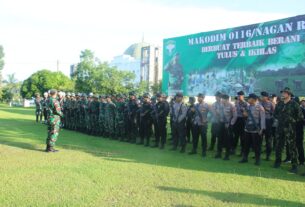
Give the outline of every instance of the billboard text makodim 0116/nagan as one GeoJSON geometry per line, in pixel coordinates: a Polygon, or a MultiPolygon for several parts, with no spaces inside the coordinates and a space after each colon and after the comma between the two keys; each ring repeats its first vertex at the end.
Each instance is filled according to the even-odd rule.
{"type": "Polygon", "coordinates": [[[253,93],[258,93],[263,90],[272,93],[278,94],[283,87],[290,87],[296,96],[305,96],[305,15],[293,17],[279,20],[222,30],[207,32],[196,34],[173,38],[165,39],[163,46],[163,81],[162,90],[169,95],[173,95],[177,92],[182,92],[186,95],[191,96],[197,95],[199,92],[213,96],[217,90],[233,96],[240,90],[244,90],[246,94],[253,93]]]}

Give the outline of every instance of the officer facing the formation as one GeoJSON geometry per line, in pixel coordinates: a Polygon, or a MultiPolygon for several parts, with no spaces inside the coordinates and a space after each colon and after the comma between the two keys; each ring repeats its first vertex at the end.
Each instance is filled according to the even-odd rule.
{"type": "Polygon", "coordinates": [[[187,106],[182,102],[183,100],[183,94],[180,92],[178,92],[175,97],[175,101],[173,105],[170,110],[170,112],[172,116],[172,132],[173,146],[172,150],[174,151],[177,150],[178,144],[181,146],[181,153],[184,153],[186,148],[186,137],[185,132],[186,128],[185,123],[186,122],[187,106]]]}
{"type": "Polygon", "coordinates": [[[281,157],[283,149],[286,143],[288,146],[289,152],[290,154],[292,167],[290,171],[296,173],[298,169],[298,156],[296,144],[296,135],[295,131],[296,127],[296,123],[304,119],[300,106],[292,99],[292,93],[290,89],[286,87],[285,89],[281,91],[282,96],[283,100],[279,102],[275,108],[274,114],[274,118],[278,119],[278,124],[276,136],[277,141],[276,152],[276,158],[274,166],[275,168],[279,168],[281,164],[281,157]]]}
{"type": "Polygon", "coordinates": [[[166,143],[167,131],[167,127],[166,129],[167,121],[167,117],[169,113],[170,109],[169,104],[166,100],[166,98],[165,94],[158,93],[156,96],[157,98],[157,102],[154,106],[153,111],[154,109],[153,114],[155,117],[156,123],[155,127],[156,141],[154,147],[158,147],[160,144],[160,149],[164,149],[165,141],[166,143]]]}
{"type": "Polygon", "coordinates": [[[48,122],[48,134],[46,142],[47,146],[46,148],[46,152],[56,152],[58,151],[54,149],[55,144],[57,140],[60,128],[61,120],[62,116],[63,118],[63,113],[62,113],[59,101],[57,99],[57,91],[53,89],[51,90],[50,91],[50,96],[47,107],[48,107],[48,115],[49,113],[48,122]]]}
{"type": "Polygon", "coordinates": [[[251,144],[255,154],[255,161],[256,159],[255,165],[260,165],[261,146],[262,142],[262,136],[263,132],[265,129],[265,111],[263,107],[257,102],[258,98],[259,97],[254,94],[250,94],[248,98],[248,101],[249,105],[245,111],[244,110],[243,114],[245,118],[246,116],[245,131],[244,144],[243,159],[239,162],[242,163],[248,162],[248,157],[250,150],[251,144]]]}
{"type": "Polygon", "coordinates": [[[36,96],[35,100],[36,112],[35,110],[36,118],[36,122],[37,124],[39,119],[41,124],[42,120],[42,100],[40,96],[41,95],[37,93],[36,96]]]}
{"type": "Polygon", "coordinates": [[[196,154],[199,140],[199,136],[201,137],[202,153],[202,157],[206,157],[207,143],[207,135],[208,121],[207,116],[210,110],[208,104],[204,102],[204,100],[205,96],[201,93],[199,93],[198,96],[198,102],[194,107],[195,113],[192,124],[193,128],[193,150],[189,153],[192,154],[196,154]]]}
{"type": "Polygon", "coordinates": [[[266,127],[263,134],[265,138],[266,146],[266,160],[269,161],[272,150],[272,142],[273,144],[272,138],[272,134],[273,116],[275,106],[269,99],[269,94],[266,92],[261,92],[261,104],[263,107],[265,111],[265,113],[266,121],[265,119],[266,127]]]}

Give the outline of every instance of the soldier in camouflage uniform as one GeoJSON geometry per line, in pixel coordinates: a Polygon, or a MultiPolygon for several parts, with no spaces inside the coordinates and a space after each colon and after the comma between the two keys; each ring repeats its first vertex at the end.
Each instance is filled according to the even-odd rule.
{"type": "Polygon", "coordinates": [[[139,129],[140,141],[138,144],[142,145],[143,144],[145,139],[145,145],[143,145],[147,147],[150,146],[150,139],[152,132],[152,122],[153,122],[151,114],[153,109],[151,104],[151,100],[149,94],[144,94],[143,99],[143,103],[139,110],[140,116],[139,129]]]}
{"type": "Polygon", "coordinates": [[[44,95],[44,99],[43,97],[41,104],[42,102],[42,110],[44,111],[42,111],[44,118],[44,124],[47,124],[48,118],[48,110],[47,106],[48,96],[48,92],[45,92],[44,95]]]}
{"type": "Polygon", "coordinates": [[[105,111],[106,103],[105,96],[100,96],[99,111],[99,121],[98,119],[99,125],[99,134],[102,136],[104,136],[105,130],[105,111]]]}
{"type": "Polygon", "coordinates": [[[291,160],[292,167],[290,171],[296,174],[297,170],[298,163],[297,158],[298,160],[298,154],[296,144],[296,132],[295,134],[296,127],[296,123],[303,120],[303,115],[300,106],[295,101],[291,99],[292,93],[289,88],[285,88],[281,93],[282,93],[283,100],[279,102],[276,106],[274,113],[274,118],[278,120],[278,126],[276,132],[277,145],[276,148],[276,158],[274,166],[275,168],[279,168],[281,164],[281,158],[283,149],[286,142],[289,149],[291,160]]]}
{"type": "Polygon", "coordinates": [[[35,102],[36,110],[35,112],[36,116],[36,122],[37,124],[39,119],[41,124],[42,120],[42,100],[40,96],[40,94],[36,94],[35,102]]]}
{"type": "Polygon", "coordinates": [[[48,122],[48,134],[46,142],[47,146],[46,148],[46,152],[56,152],[58,151],[54,149],[55,143],[57,141],[58,135],[60,128],[60,121],[63,116],[63,114],[61,110],[60,105],[57,99],[57,91],[52,89],[51,91],[50,89],[50,97],[48,103],[48,109],[49,113],[48,122]]]}
{"type": "Polygon", "coordinates": [[[128,141],[132,143],[136,143],[136,136],[138,135],[137,120],[136,122],[137,117],[136,117],[138,109],[139,109],[138,103],[136,98],[136,94],[134,92],[130,92],[129,95],[129,100],[126,104],[126,112],[125,110],[126,118],[126,135],[128,139],[128,141]]]}
{"type": "Polygon", "coordinates": [[[99,125],[98,124],[99,110],[99,106],[98,95],[94,95],[93,98],[93,100],[91,104],[89,109],[90,119],[90,124],[91,134],[93,135],[97,135],[98,133],[98,129],[99,125]]]}
{"type": "Polygon", "coordinates": [[[71,128],[72,130],[76,130],[77,126],[77,122],[78,118],[77,116],[78,108],[77,103],[79,98],[78,93],[73,100],[72,98],[71,105],[71,128]]]}
{"type": "Polygon", "coordinates": [[[86,120],[87,104],[87,97],[85,93],[83,95],[82,93],[82,98],[79,104],[79,121],[80,125],[79,129],[81,132],[85,132],[86,130],[86,120]]]}
{"type": "Polygon", "coordinates": [[[63,123],[63,128],[67,129],[67,125],[68,113],[68,102],[69,104],[71,94],[69,93],[67,93],[66,96],[65,100],[63,104],[63,112],[65,119],[64,117],[63,122],[62,125],[63,123]]]}
{"type": "Polygon", "coordinates": [[[115,115],[116,107],[114,103],[112,102],[111,97],[112,96],[106,96],[107,103],[105,109],[105,130],[106,136],[110,138],[114,138],[115,134],[115,115]]]}
{"type": "Polygon", "coordinates": [[[80,131],[81,126],[80,123],[80,108],[82,100],[82,95],[81,93],[77,93],[76,97],[75,110],[74,108],[75,113],[74,111],[75,115],[75,130],[80,131]]]}
{"type": "Polygon", "coordinates": [[[125,132],[124,117],[125,105],[124,100],[122,95],[118,95],[117,97],[116,108],[115,121],[116,137],[121,141],[123,141],[125,136],[125,132]]]}
{"type": "Polygon", "coordinates": [[[90,113],[89,111],[91,107],[91,105],[93,101],[93,93],[90,93],[88,97],[87,107],[85,119],[86,126],[86,130],[87,134],[90,134],[91,132],[91,126],[90,113]]]}
{"type": "Polygon", "coordinates": [[[70,130],[72,130],[73,122],[73,102],[75,99],[75,95],[76,94],[72,93],[69,101],[67,104],[68,112],[67,127],[70,130]]]}

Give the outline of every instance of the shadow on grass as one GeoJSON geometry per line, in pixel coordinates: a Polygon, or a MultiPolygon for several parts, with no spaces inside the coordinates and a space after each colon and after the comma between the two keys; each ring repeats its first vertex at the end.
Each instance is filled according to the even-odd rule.
{"type": "MultiPolygon", "coordinates": [[[[217,160],[210,158],[203,160],[198,156],[193,157],[175,152],[171,152],[167,150],[160,151],[159,149],[150,149],[126,143],[120,143],[113,140],[105,139],[81,134],[77,132],[64,130],[60,133],[58,145],[61,148],[69,150],[75,150],[85,152],[101,158],[116,162],[129,163],[143,163],[151,165],[167,166],[168,167],[209,172],[218,173],[236,174],[241,175],[277,179],[293,181],[304,181],[303,177],[290,174],[283,170],[275,170],[271,168],[272,163],[271,162],[259,168],[251,164],[241,165],[234,160],[225,162],[221,160],[217,160]]],[[[37,149],[32,143],[37,143],[44,144],[47,132],[45,126],[41,124],[37,124],[33,121],[19,118],[17,122],[13,120],[0,118],[0,144],[17,147],[24,149],[38,151],[44,151],[44,149],[37,149]],[[26,141],[21,141],[24,136],[28,137],[26,141]],[[4,127],[2,124],[6,123],[4,127]]]]}
{"type": "Polygon", "coordinates": [[[169,191],[179,193],[195,194],[212,197],[213,198],[226,203],[233,203],[246,204],[250,205],[250,204],[254,205],[271,206],[288,207],[286,206],[300,207],[305,205],[304,203],[297,202],[293,201],[288,201],[286,200],[269,198],[265,196],[261,195],[251,194],[245,193],[223,192],[215,192],[202,190],[198,190],[181,188],[169,187],[165,186],[161,186],[157,188],[164,191],[169,191]]]}

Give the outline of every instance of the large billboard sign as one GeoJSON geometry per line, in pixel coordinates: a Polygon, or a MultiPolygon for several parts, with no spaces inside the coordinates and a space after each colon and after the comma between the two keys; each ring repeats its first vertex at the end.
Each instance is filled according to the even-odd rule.
{"type": "Polygon", "coordinates": [[[177,92],[182,92],[186,95],[191,96],[196,95],[200,92],[212,96],[218,91],[234,96],[238,91],[243,90],[247,93],[258,93],[262,90],[278,94],[281,89],[285,87],[289,87],[294,91],[295,95],[301,96],[305,96],[305,15],[304,15],[268,22],[215,31],[201,33],[179,37],[165,39],[163,45],[163,81],[162,90],[169,95],[173,95],[177,92]]]}

